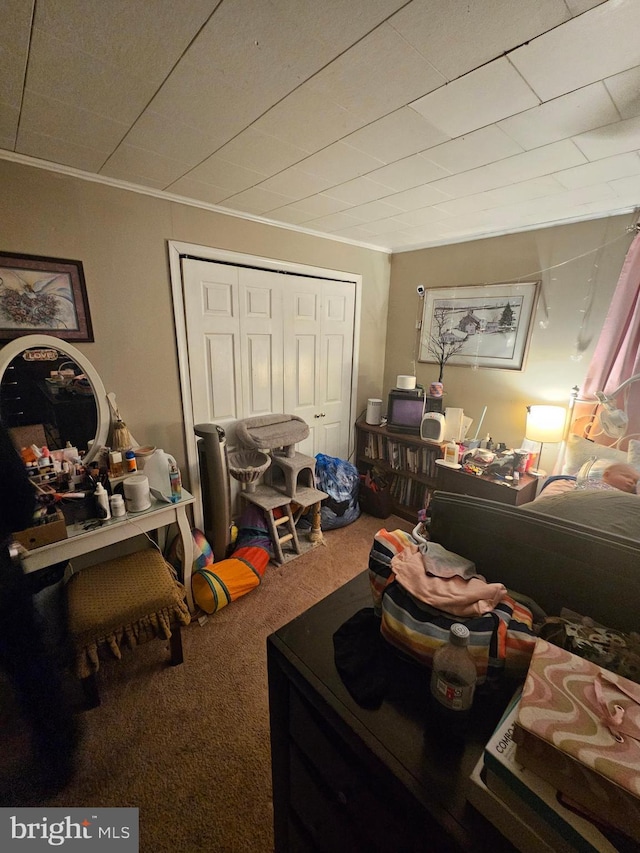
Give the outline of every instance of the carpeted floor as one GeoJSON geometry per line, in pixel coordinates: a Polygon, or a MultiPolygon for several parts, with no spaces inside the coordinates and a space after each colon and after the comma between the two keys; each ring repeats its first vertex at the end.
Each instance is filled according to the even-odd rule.
{"type": "MultiPolygon", "coordinates": [[[[102,706],[81,715],[83,734],[76,776],[64,791],[45,803],[50,806],[73,807],[131,806],[140,808],[141,853],[194,853],[201,850],[211,853],[270,853],[273,849],[266,645],[267,636],[365,569],[373,535],[380,527],[410,529],[409,523],[392,516],[384,521],[364,515],[346,528],[325,532],[325,543],[278,568],[270,563],[260,587],[209,618],[203,626],[194,620],[183,632],[185,664],[174,668],[166,665],[168,654],[157,640],[128,653],[122,662],[106,662],[99,672],[102,706]]],[[[6,744],[10,741],[17,750],[25,739],[17,726],[9,724],[6,704],[0,707],[6,744]]]]}

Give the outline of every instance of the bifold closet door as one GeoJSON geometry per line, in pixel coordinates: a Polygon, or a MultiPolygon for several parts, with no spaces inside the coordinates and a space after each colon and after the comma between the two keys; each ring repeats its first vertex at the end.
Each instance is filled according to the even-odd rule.
{"type": "Polygon", "coordinates": [[[194,423],[215,422],[227,429],[229,443],[234,445],[233,424],[235,420],[279,412],[299,415],[310,425],[310,436],[296,448],[309,456],[320,452],[347,458],[350,429],[351,373],[353,346],[355,284],[185,258],[182,262],[184,301],[194,423]]]}

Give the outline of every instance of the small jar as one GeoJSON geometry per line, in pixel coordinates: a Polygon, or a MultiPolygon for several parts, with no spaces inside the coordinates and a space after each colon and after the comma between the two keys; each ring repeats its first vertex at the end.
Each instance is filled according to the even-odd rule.
{"type": "Polygon", "coordinates": [[[122,517],[126,515],[126,510],[123,496],[119,494],[113,494],[110,498],[110,505],[111,513],[114,518],[122,517]]]}
{"type": "Polygon", "coordinates": [[[125,454],[125,470],[129,473],[133,473],[137,471],[137,462],[134,450],[128,450],[125,454]]]}

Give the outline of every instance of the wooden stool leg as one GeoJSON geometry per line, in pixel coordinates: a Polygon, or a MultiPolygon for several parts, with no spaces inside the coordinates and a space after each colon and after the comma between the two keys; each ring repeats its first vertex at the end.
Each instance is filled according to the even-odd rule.
{"type": "Polygon", "coordinates": [[[173,666],[178,665],[183,663],[183,652],[181,630],[181,626],[178,624],[171,626],[172,633],[170,638],[171,664],[173,666]]]}
{"type": "Polygon", "coordinates": [[[90,675],[81,679],[81,684],[85,700],[85,709],[89,710],[101,705],[97,681],[97,675],[95,672],[90,675]]]}

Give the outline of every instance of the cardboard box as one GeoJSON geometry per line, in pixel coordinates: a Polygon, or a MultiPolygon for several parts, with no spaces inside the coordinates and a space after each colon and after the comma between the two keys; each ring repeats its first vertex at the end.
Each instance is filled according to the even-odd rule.
{"type": "Polygon", "coordinates": [[[13,539],[22,545],[28,550],[32,550],[67,538],[67,530],[64,516],[58,509],[56,512],[47,517],[47,521],[39,525],[31,527],[13,534],[13,539]]]}
{"type": "Polygon", "coordinates": [[[640,685],[624,678],[538,638],[519,705],[513,736],[516,743],[516,759],[605,823],[617,828],[640,843],[640,740],[640,685]],[[625,710],[622,722],[605,724],[603,703],[611,714],[617,706],[625,710]]]}
{"type": "MultiPolygon", "coordinates": [[[[577,814],[560,802],[558,789],[523,765],[516,759],[516,745],[513,737],[520,701],[520,690],[510,705],[484,750],[484,780],[490,791],[511,810],[545,845],[556,853],[616,853],[617,849],[591,820],[577,814]]],[[[521,850],[517,838],[513,843],[521,850]]]]}

